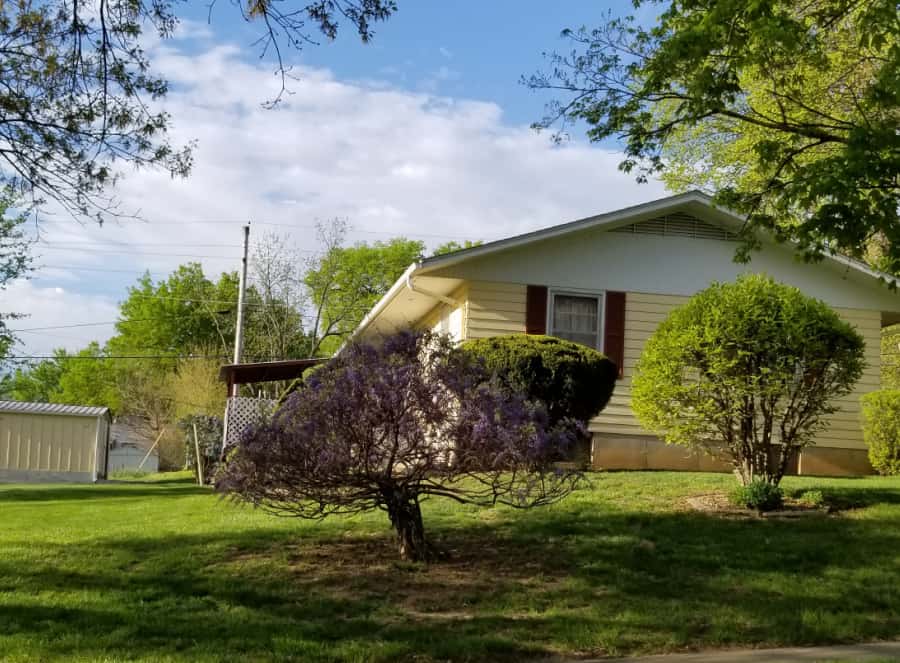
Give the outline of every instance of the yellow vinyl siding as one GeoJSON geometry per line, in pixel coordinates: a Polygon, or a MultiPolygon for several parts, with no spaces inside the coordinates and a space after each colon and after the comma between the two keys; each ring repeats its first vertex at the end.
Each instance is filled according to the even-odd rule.
{"type": "Polygon", "coordinates": [[[436,306],[415,325],[415,329],[419,331],[430,330],[435,330],[439,325],[443,308],[445,304],[441,303],[436,306]]]}
{"type": "Polygon", "coordinates": [[[526,286],[518,284],[477,281],[471,281],[468,285],[465,338],[481,338],[525,332],[526,298],[526,286]]]}
{"type": "MultiPolygon", "coordinates": [[[[609,405],[598,416],[591,420],[589,428],[593,432],[612,435],[649,435],[639,425],[630,408],[631,396],[631,379],[645,342],[670,311],[676,306],[687,301],[687,297],[628,292],[626,296],[624,374],[622,379],[618,381],[609,405]]],[[[857,328],[866,340],[866,368],[862,377],[851,394],[838,400],[840,410],[829,418],[830,424],[829,429],[820,433],[817,439],[819,446],[847,448],[865,448],[859,421],[859,398],[863,394],[880,388],[880,311],[836,308],[837,313],[857,328]]]]}
{"type": "Polygon", "coordinates": [[[461,340],[466,339],[466,328],[468,285],[463,285],[451,294],[450,298],[455,300],[459,303],[458,307],[451,309],[450,305],[439,301],[425,316],[424,315],[414,327],[419,330],[431,330],[440,333],[442,316],[446,313],[450,313],[460,311],[460,320],[458,329],[450,328],[450,333],[461,340]]]}
{"type": "Polygon", "coordinates": [[[866,365],[863,375],[851,393],[837,401],[840,410],[829,417],[830,427],[818,435],[817,442],[818,446],[857,449],[865,449],[859,417],[859,402],[862,395],[880,388],[880,343],[881,315],[879,311],[837,308],[835,310],[846,320],[851,323],[864,338],[866,342],[866,365]]]}

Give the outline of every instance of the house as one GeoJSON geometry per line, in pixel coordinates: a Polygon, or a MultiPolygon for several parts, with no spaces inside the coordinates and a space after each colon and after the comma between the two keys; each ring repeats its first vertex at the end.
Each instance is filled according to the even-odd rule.
{"type": "Polygon", "coordinates": [[[108,408],[30,402],[0,401],[0,481],[61,481],[88,482],[106,478],[110,422],[108,408]]]}
{"type": "Polygon", "coordinates": [[[853,475],[871,472],[859,422],[859,396],[880,387],[880,329],[900,321],[900,295],[884,285],[885,276],[838,255],[813,264],[799,261],[791,248],[761,236],[763,245],[747,266],[734,262],[737,236],[744,219],[714,205],[707,195],[691,192],[422,260],[412,265],[359,324],[354,337],[365,341],[406,328],[431,328],[460,340],[505,334],[545,333],[571,339],[602,350],[620,367],[620,376],[609,405],[590,422],[592,467],[611,469],[728,469],[723,463],[689,453],[685,448],[666,445],[640,427],[630,407],[630,384],[635,365],[644,343],[668,312],[713,281],[732,281],[743,272],[763,272],[829,304],[865,337],[867,367],[854,392],[841,400],[828,429],[818,436],[816,445],[804,451],[793,471],[815,475],[853,475]]]}
{"type": "Polygon", "coordinates": [[[159,468],[158,439],[139,417],[129,416],[118,416],[113,421],[111,426],[107,468],[109,473],[120,471],[136,471],[157,472],[159,468]]]}

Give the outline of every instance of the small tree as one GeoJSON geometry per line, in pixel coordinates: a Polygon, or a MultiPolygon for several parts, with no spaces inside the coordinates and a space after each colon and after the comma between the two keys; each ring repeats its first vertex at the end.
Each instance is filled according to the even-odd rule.
{"type": "Polygon", "coordinates": [[[501,503],[524,508],[551,503],[567,495],[577,485],[579,474],[554,469],[550,460],[572,441],[565,432],[551,431],[544,409],[486,379],[486,372],[445,338],[426,334],[403,333],[386,339],[382,346],[352,345],[308,379],[307,386],[289,397],[270,422],[248,432],[232,451],[218,484],[220,488],[275,513],[315,519],[338,513],[353,513],[377,509],[385,510],[396,532],[401,558],[421,561],[429,556],[420,507],[423,497],[445,497],[461,503],[487,505],[501,503]]]}
{"type": "Polygon", "coordinates": [[[864,342],[861,336],[824,303],[762,275],[748,275],[731,284],[714,284],[672,312],[647,342],[635,372],[631,404],[641,424],[670,443],[681,444],[730,459],[745,485],[757,477],[776,486],[787,469],[790,458],[828,425],[824,416],[837,411],[833,399],[849,393],[864,369],[864,342]]]}

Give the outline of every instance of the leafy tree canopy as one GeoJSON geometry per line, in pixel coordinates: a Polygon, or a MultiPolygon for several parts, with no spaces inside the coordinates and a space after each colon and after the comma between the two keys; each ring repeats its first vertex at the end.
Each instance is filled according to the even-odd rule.
{"type": "MultiPolygon", "coordinates": [[[[20,215],[10,214],[12,199],[8,190],[0,196],[0,291],[5,290],[10,283],[26,274],[30,267],[29,244],[22,229],[24,217],[20,215]]],[[[0,311],[0,360],[6,357],[15,340],[7,325],[7,321],[19,317],[14,313],[0,311]]]]}
{"type": "Polygon", "coordinates": [[[107,353],[97,342],[91,342],[87,347],[71,355],[57,351],[57,362],[60,366],[58,387],[51,393],[50,402],[96,406],[106,406],[116,413],[122,409],[122,402],[117,386],[119,365],[114,360],[105,358],[107,353]]]}
{"type": "Polygon", "coordinates": [[[484,243],[480,240],[466,240],[461,243],[452,240],[437,246],[434,250],[432,255],[437,256],[446,254],[479,246],[484,243]]]}
{"type": "Polygon", "coordinates": [[[782,240],[796,241],[805,257],[813,259],[832,249],[864,260],[875,243],[879,248],[874,258],[878,267],[900,274],[900,64],[900,23],[895,0],[812,0],[804,3],[785,0],[635,0],[635,6],[663,5],[655,26],[643,28],[632,18],[611,18],[599,28],[565,32],[575,45],[571,53],[551,55],[550,70],[527,79],[529,85],[562,93],[538,126],[549,127],[559,122],[586,123],[590,140],[622,139],[627,156],[620,167],[642,179],[659,174],[674,190],[701,187],[715,192],[718,202],[748,215],[747,240],[738,257],[749,260],[749,249],[758,245],[751,230],[764,227],[782,240]]]}
{"type": "Polygon", "coordinates": [[[10,376],[7,391],[4,397],[13,400],[33,402],[53,402],[59,390],[59,384],[62,373],[62,361],[68,354],[63,350],[58,349],[54,351],[54,359],[46,359],[27,367],[18,366],[10,376]]]}
{"type": "MultiPolygon", "coordinates": [[[[158,431],[174,413],[204,413],[222,408],[223,390],[217,376],[218,366],[232,355],[237,306],[238,276],[233,273],[223,273],[215,282],[206,277],[198,263],[189,263],[176,269],[168,278],[155,282],[147,275],[140,277],[121,303],[116,333],[102,346],[95,341],[73,355],[61,349],[54,350],[54,358],[26,367],[19,367],[7,380],[5,391],[13,399],[109,406],[115,413],[136,415],[151,423],[151,430],[158,431]],[[191,359],[175,359],[192,355],[191,359]]],[[[254,359],[284,358],[262,354],[270,349],[267,321],[284,314],[285,304],[275,296],[264,302],[255,288],[249,288],[247,295],[246,357],[254,359]]],[[[293,343],[296,354],[287,356],[303,356],[309,340],[300,329],[293,329],[284,342],[290,352],[293,343]]]]}
{"type": "Polygon", "coordinates": [[[120,305],[119,320],[116,325],[116,334],[109,342],[109,349],[116,354],[176,354],[190,350],[226,354],[233,334],[239,280],[235,273],[223,273],[216,284],[206,277],[199,263],[188,263],[179,267],[166,279],[155,284],[148,274],[140,277],[120,305]]]}
{"type": "Polygon", "coordinates": [[[310,326],[318,331],[318,337],[311,354],[331,354],[350,335],[365,315],[412,263],[422,258],[426,246],[421,242],[400,237],[385,242],[379,241],[372,244],[360,243],[348,247],[332,246],[311,266],[304,279],[315,313],[310,326]]]}
{"type": "MultiPolygon", "coordinates": [[[[17,194],[39,203],[51,198],[75,216],[90,216],[102,220],[117,209],[114,199],[103,192],[124,166],[164,168],[174,175],[187,175],[191,166],[191,146],[173,146],[166,137],[172,120],[157,104],[168,93],[167,81],[153,73],[149,57],[143,46],[149,37],[170,38],[177,27],[179,4],[173,0],[134,2],[127,0],[48,0],[44,2],[7,2],[0,4],[0,100],[0,183],[14,189],[17,194]]],[[[209,6],[210,16],[221,7],[234,7],[244,20],[260,28],[262,54],[275,57],[284,82],[283,49],[300,49],[315,42],[316,34],[335,39],[341,22],[351,25],[364,42],[373,37],[373,25],[391,16],[396,9],[394,0],[303,0],[293,3],[255,0],[209,6]]]]}

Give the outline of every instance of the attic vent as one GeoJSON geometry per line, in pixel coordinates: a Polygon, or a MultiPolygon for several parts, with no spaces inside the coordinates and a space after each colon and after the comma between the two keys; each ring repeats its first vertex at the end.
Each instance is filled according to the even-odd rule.
{"type": "Polygon", "coordinates": [[[737,237],[735,234],[709,224],[691,215],[682,213],[675,213],[614,229],[613,232],[636,234],[647,234],[667,236],[677,236],[701,239],[728,241],[736,241],[737,237]]]}

